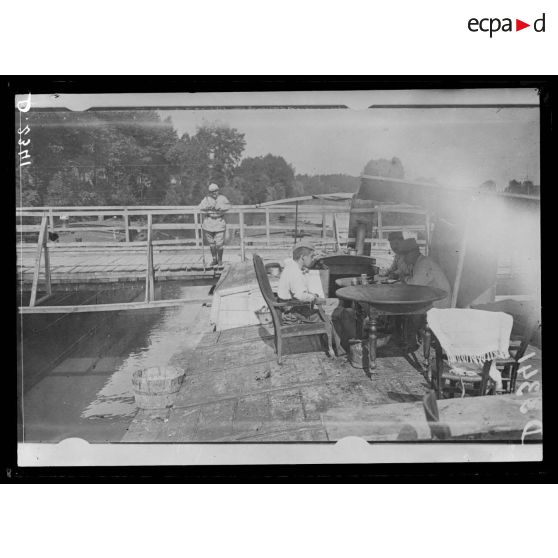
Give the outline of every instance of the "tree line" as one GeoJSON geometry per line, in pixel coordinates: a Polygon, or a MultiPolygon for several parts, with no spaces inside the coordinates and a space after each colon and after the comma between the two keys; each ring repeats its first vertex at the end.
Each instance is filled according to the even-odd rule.
{"type": "MultiPolygon", "coordinates": [[[[270,154],[258,157],[243,157],[246,144],[245,135],[236,129],[225,125],[207,124],[200,126],[192,136],[186,133],[179,137],[170,118],[162,119],[158,112],[153,110],[127,111],[29,111],[30,145],[26,147],[31,155],[32,164],[19,168],[16,148],[16,202],[18,206],[157,205],[197,205],[202,198],[209,183],[216,182],[232,204],[255,204],[291,197],[338,192],[356,192],[360,182],[359,178],[343,174],[319,175],[296,174],[294,169],[283,157],[270,154]]],[[[405,175],[402,163],[396,156],[391,159],[370,159],[363,168],[363,174],[403,179],[405,175]]],[[[531,182],[511,180],[506,191],[520,193],[538,193],[538,187],[531,182]]],[[[480,188],[495,191],[496,183],[487,180],[480,188]]]]}
{"type": "Polygon", "coordinates": [[[128,111],[50,111],[28,112],[31,142],[28,147],[33,163],[19,169],[17,162],[16,198],[18,206],[97,205],[194,205],[199,203],[209,183],[216,182],[232,204],[254,204],[291,197],[339,191],[356,191],[358,184],[357,178],[344,175],[313,176],[296,175],[293,167],[282,157],[270,154],[259,157],[242,157],[246,144],[244,134],[234,128],[222,125],[207,124],[200,126],[192,136],[186,133],[179,137],[170,118],[162,119],[155,110],[128,111]]]}

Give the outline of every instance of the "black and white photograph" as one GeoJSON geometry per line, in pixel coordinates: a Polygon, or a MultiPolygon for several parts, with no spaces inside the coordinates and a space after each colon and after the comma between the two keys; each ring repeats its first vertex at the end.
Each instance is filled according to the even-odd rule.
{"type": "Polygon", "coordinates": [[[155,93],[22,91],[15,96],[17,297],[18,455],[21,464],[86,465],[488,461],[541,461],[543,447],[540,193],[541,189],[541,95],[536,87],[486,87],[451,89],[431,88],[330,90],[159,92],[155,93]]]}

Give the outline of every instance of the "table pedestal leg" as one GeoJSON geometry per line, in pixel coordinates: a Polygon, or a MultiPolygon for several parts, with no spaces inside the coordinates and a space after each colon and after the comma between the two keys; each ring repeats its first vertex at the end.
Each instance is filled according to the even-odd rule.
{"type": "Polygon", "coordinates": [[[365,314],[363,309],[361,305],[356,302],[354,306],[356,317],[356,337],[359,339],[363,339],[364,335],[365,327],[364,328],[365,320],[365,314]]]}
{"type": "Polygon", "coordinates": [[[425,369],[428,382],[431,383],[432,381],[432,374],[430,358],[431,338],[431,331],[427,325],[424,330],[423,339],[423,349],[424,363],[423,365],[425,369]]]}
{"type": "Polygon", "coordinates": [[[376,370],[376,361],[377,339],[377,317],[372,313],[368,325],[368,335],[369,357],[369,365],[371,370],[376,370]]]}

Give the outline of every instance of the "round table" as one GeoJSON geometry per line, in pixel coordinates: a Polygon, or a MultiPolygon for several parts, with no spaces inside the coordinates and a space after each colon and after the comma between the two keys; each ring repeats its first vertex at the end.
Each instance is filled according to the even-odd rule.
{"type": "MultiPolygon", "coordinates": [[[[437,288],[399,283],[393,284],[381,284],[346,286],[339,289],[335,293],[338,298],[357,303],[357,317],[363,310],[368,316],[368,332],[369,368],[373,370],[376,366],[377,332],[377,319],[379,315],[417,315],[425,314],[432,307],[432,303],[447,296],[446,292],[437,288]]],[[[425,359],[429,361],[430,345],[428,328],[424,345],[425,359]]]]}
{"type": "MultiPolygon", "coordinates": [[[[336,279],[335,282],[338,287],[345,287],[352,286],[352,280],[356,279],[360,285],[361,277],[359,276],[357,277],[347,277],[336,279]]],[[[385,284],[394,284],[400,282],[395,280],[389,280],[384,278],[384,279],[377,281],[372,282],[368,279],[370,285],[385,284]]],[[[358,286],[357,284],[353,286],[358,286]]]]}

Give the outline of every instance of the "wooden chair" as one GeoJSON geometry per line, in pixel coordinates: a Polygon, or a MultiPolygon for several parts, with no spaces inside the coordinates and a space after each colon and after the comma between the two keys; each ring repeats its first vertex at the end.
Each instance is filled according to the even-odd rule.
{"type": "Polygon", "coordinates": [[[485,361],[481,373],[474,375],[466,375],[457,374],[444,370],[444,362],[447,358],[439,342],[432,332],[432,344],[435,350],[436,359],[435,372],[432,378],[432,385],[438,398],[442,398],[446,393],[452,398],[456,393],[462,395],[467,392],[470,395],[479,396],[486,395],[488,391],[489,381],[489,374],[492,362],[491,360],[485,361]]]}
{"type": "Polygon", "coordinates": [[[492,363],[501,371],[502,381],[506,386],[506,391],[512,393],[515,389],[517,374],[520,365],[519,361],[525,354],[530,342],[537,331],[542,326],[537,314],[533,313],[528,319],[522,336],[519,341],[510,341],[510,358],[498,358],[484,363],[482,372],[474,376],[465,376],[453,374],[449,371],[443,371],[443,362],[446,358],[439,342],[432,332],[432,344],[435,350],[436,358],[436,372],[433,376],[433,386],[436,390],[439,398],[446,392],[452,396],[456,393],[462,393],[464,389],[472,395],[486,395],[490,384],[489,377],[490,368],[492,363]]]}
{"type": "Polygon", "coordinates": [[[278,302],[275,295],[272,290],[263,262],[260,256],[253,254],[253,262],[257,280],[262,294],[270,311],[273,323],[275,343],[278,363],[282,363],[283,340],[287,338],[300,337],[312,335],[325,335],[327,338],[327,343],[329,356],[333,356],[332,337],[329,326],[326,322],[326,317],[322,304],[316,304],[316,308],[320,316],[321,321],[313,323],[295,324],[284,324],[282,318],[282,310],[294,304],[297,306],[307,306],[311,307],[313,303],[307,303],[296,300],[283,302],[278,302]]]}
{"type": "Polygon", "coordinates": [[[511,393],[515,391],[517,375],[520,365],[519,361],[525,354],[529,345],[538,329],[541,327],[541,322],[537,313],[533,312],[527,320],[523,334],[520,340],[516,341],[511,341],[509,349],[510,357],[506,359],[495,359],[494,362],[498,369],[501,369],[503,383],[506,383],[507,391],[511,393]]]}
{"type": "Polygon", "coordinates": [[[472,308],[486,311],[505,312],[513,316],[514,320],[514,327],[512,331],[512,337],[516,333],[516,338],[510,341],[509,349],[510,357],[506,359],[497,359],[493,362],[501,372],[505,391],[511,393],[515,391],[517,375],[518,370],[520,366],[519,360],[524,356],[530,344],[537,336],[538,331],[541,327],[540,311],[540,307],[527,307],[528,312],[525,312],[522,303],[511,300],[502,301],[473,306],[472,308]]]}

